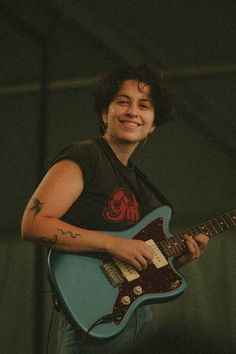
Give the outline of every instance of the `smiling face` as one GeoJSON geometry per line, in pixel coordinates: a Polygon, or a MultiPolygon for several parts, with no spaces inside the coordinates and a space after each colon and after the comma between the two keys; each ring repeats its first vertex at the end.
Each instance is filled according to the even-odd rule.
{"type": "Polygon", "coordinates": [[[135,80],[126,80],[121,85],[117,93],[111,102],[108,107],[107,113],[103,115],[103,121],[107,127],[104,135],[108,141],[128,143],[136,146],[139,142],[147,137],[154,129],[154,108],[150,96],[149,87],[142,82],[139,82],[135,80]]]}

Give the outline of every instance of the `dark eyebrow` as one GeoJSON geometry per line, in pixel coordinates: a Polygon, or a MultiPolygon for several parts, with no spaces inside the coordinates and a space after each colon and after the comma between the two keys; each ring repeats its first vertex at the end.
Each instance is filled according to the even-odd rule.
{"type": "Polygon", "coordinates": [[[127,95],[123,94],[117,94],[115,97],[115,98],[120,97],[124,97],[128,99],[129,99],[131,98],[127,95]]]}
{"type": "Polygon", "coordinates": [[[139,100],[143,101],[147,101],[152,103],[152,100],[149,98],[142,98],[139,100]]]}
{"type": "MultiPolygon", "coordinates": [[[[150,98],[146,97],[142,98],[140,98],[140,101],[149,102],[152,104],[152,100],[150,98]]],[[[129,99],[131,98],[127,95],[125,94],[117,94],[115,97],[115,98],[122,97],[129,99]]]]}

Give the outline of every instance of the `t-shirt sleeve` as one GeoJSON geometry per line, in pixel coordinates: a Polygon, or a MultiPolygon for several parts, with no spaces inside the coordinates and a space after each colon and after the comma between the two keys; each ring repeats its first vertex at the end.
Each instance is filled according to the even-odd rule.
{"type": "Polygon", "coordinates": [[[96,172],[96,168],[98,163],[99,155],[94,143],[89,141],[84,141],[86,142],[73,143],[61,150],[55,157],[50,164],[51,166],[62,160],[69,160],[73,161],[79,165],[82,170],[85,183],[91,183],[91,181],[96,172]]]}

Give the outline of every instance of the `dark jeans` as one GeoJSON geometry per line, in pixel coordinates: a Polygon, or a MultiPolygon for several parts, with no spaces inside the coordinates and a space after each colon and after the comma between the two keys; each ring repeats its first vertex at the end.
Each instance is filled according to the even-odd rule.
{"type": "Polygon", "coordinates": [[[144,353],[151,353],[144,348],[148,349],[145,343],[148,343],[148,339],[152,338],[155,326],[150,309],[146,306],[137,310],[135,314],[133,314],[124,330],[116,336],[105,340],[87,337],[84,344],[83,341],[83,336],[76,333],[63,315],[61,315],[61,321],[59,335],[59,341],[57,354],[128,354],[141,352],[144,353]]]}

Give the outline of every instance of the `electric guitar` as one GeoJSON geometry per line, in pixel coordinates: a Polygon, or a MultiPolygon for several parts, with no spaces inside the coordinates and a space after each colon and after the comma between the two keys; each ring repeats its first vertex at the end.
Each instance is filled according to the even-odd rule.
{"type": "Polygon", "coordinates": [[[169,224],[171,216],[171,209],[167,206],[163,206],[154,210],[142,219],[139,223],[125,231],[120,232],[105,232],[111,235],[132,239],[139,239],[145,241],[154,250],[154,259],[143,272],[137,272],[132,266],[112,258],[106,254],[100,253],[81,253],[73,254],[50,250],[48,258],[48,268],[50,282],[62,307],[75,327],[96,338],[109,338],[121,332],[125,327],[134,311],[143,304],[158,303],[173,300],[184,292],[187,286],[185,278],[174,268],[173,256],[179,256],[187,251],[184,234],[194,235],[200,232],[204,233],[210,238],[231,228],[236,226],[236,210],[232,211],[186,231],[173,236],[169,231],[169,224]]]}

